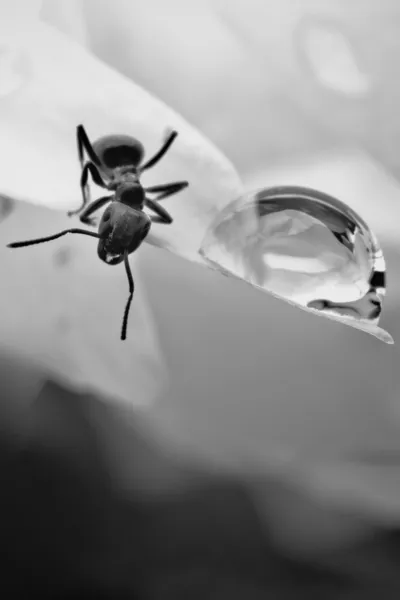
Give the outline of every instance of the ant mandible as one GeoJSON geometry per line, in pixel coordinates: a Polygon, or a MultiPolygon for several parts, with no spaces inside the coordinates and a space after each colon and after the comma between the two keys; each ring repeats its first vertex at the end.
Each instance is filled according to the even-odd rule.
{"type": "Polygon", "coordinates": [[[85,224],[93,225],[91,215],[109,203],[101,218],[97,233],[79,228],[71,228],[50,236],[7,244],[11,248],[19,248],[55,240],[69,233],[87,235],[98,239],[98,255],[101,260],[110,265],[124,263],[129,285],[129,297],[125,308],[122,325],[121,340],[126,339],[129,312],[134,292],[134,282],[129,263],[129,255],[137,250],[149,233],[152,222],[171,224],[173,220],[169,213],[157,202],[188,187],[188,181],[181,181],[144,188],[140,182],[142,172],[152,167],[164,156],[177,136],[177,131],[171,131],[158,151],[153,157],[143,164],[144,148],[140,141],[128,135],[107,135],[91,143],[83,126],[79,124],[77,131],[78,154],[82,170],[80,184],[82,195],[82,203],[78,210],[68,212],[69,216],[80,214],[80,221],[85,224]],[[89,173],[95,183],[113,193],[91,202],[88,185],[89,173]],[[144,212],[145,205],[156,214],[151,216],[144,212]],[[84,162],[84,150],[88,154],[89,160],[84,162]],[[157,194],[152,199],[146,194],[157,194]]]}

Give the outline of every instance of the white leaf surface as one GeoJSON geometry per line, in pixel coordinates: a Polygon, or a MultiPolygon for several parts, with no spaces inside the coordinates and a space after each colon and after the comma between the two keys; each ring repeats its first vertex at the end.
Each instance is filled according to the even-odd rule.
{"type": "Polygon", "coordinates": [[[3,19],[0,26],[0,70],[3,76],[0,87],[0,191],[3,209],[9,205],[8,195],[13,200],[13,211],[4,210],[0,223],[0,240],[3,247],[0,253],[1,295],[0,348],[26,358],[76,388],[95,391],[138,405],[147,403],[157,392],[163,381],[164,371],[143,290],[135,272],[135,259],[131,259],[136,285],[135,295],[130,317],[127,342],[122,343],[119,338],[122,314],[127,297],[128,285],[123,268],[110,269],[97,258],[95,239],[73,236],[32,248],[9,250],[4,246],[13,241],[45,236],[80,223],[65,216],[65,212],[80,204],[79,171],[75,136],[76,124],[83,123],[92,139],[110,133],[129,133],[142,140],[151,155],[158,149],[166,128],[177,128],[179,136],[168,154],[146,177],[146,184],[158,184],[179,179],[188,179],[190,187],[167,204],[175,219],[173,226],[154,225],[149,241],[194,260],[199,260],[197,251],[206,226],[222,205],[227,202],[240,191],[240,181],[233,167],[208,141],[165,105],[125,78],[104,65],[75,42],[28,15],[25,20],[3,19]]]}
{"type": "MultiPolygon", "coordinates": [[[[99,260],[96,253],[96,240],[81,236],[69,236],[51,243],[15,250],[4,248],[5,244],[13,240],[41,236],[45,233],[56,232],[69,226],[71,221],[60,212],[16,200],[11,213],[0,219],[0,239],[3,247],[0,253],[1,292],[0,297],[0,347],[3,352],[17,356],[37,366],[40,370],[79,391],[95,391],[102,395],[135,405],[146,404],[158,391],[164,380],[165,372],[144,291],[132,265],[136,288],[129,321],[128,338],[124,343],[120,341],[121,320],[129,288],[124,269],[110,268],[99,260]]],[[[5,198],[0,197],[0,210],[5,198]]]]}
{"type": "Polygon", "coordinates": [[[241,192],[241,184],[239,178],[229,161],[206,139],[171,109],[136,85],[100,62],[78,44],[37,20],[18,27],[0,28],[0,42],[12,61],[7,72],[13,77],[13,85],[5,86],[0,99],[0,157],[2,165],[1,192],[38,204],[66,211],[79,206],[81,200],[78,182],[80,175],[75,136],[76,126],[83,123],[91,139],[112,133],[122,133],[134,135],[144,143],[149,156],[159,149],[166,129],[174,128],[180,133],[166,157],[143,177],[143,184],[150,185],[185,179],[189,181],[189,188],[165,202],[174,218],[174,224],[169,227],[154,225],[148,241],[191,259],[200,260],[197,253],[206,226],[225,204],[241,192]]]}

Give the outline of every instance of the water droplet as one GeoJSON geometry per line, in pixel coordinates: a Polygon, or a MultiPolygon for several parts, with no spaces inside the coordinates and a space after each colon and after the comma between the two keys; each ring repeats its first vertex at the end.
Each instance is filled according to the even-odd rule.
{"type": "Polygon", "coordinates": [[[280,186],[249,193],[232,202],[220,213],[207,232],[199,252],[211,266],[245,281],[301,308],[342,322],[365,331],[387,343],[393,343],[391,336],[378,326],[383,301],[386,291],[386,269],[383,254],[376,238],[362,218],[342,202],[328,195],[312,189],[295,186],[280,186]]]}

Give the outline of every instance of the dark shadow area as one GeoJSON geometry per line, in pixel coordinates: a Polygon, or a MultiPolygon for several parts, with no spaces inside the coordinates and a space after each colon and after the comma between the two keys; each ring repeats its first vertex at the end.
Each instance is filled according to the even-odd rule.
{"type": "MultiPolygon", "coordinates": [[[[328,566],[295,562],[283,557],[271,544],[254,508],[251,493],[242,482],[202,473],[177,463],[175,470],[197,483],[175,493],[144,495],[134,489],[128,494],[119,490],[102,447],[101,438],[92,418],[93,410],[110,412],[110,408],[92,397],[75,395],[52,383],[47,383],[33,407],[29,433],[22,441],[0,440],[0,565],[1,596],[5,598],[114,598],[169,600],[190,599],[194,600],[318,599],[399,598],[400,594],[397,569],[399,547],[398,534],[382,534],[382,539],[371,540],[371,544],[332,558],[328,566]]],[[[144,462],[151,454],[151,463],[165,465],[169,460],[155,442],[132,426],[133,450],[144,462]]],[[[175,468],[172,459],[166,471],[173,477],[175,468]]]]}

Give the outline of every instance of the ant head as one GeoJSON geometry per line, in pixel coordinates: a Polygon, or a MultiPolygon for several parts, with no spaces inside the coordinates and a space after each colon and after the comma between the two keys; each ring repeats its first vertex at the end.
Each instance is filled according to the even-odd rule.
{"type": "Polygon", "coordinates": [[[123,260],[124,246],[124,242],[123,238],[119,233],[122,228],[126,213],[129,209],[121,204],[113,203],[106,208],[103,214],[100,222],[98,231],[100,238],[98,245],[98,255],[100,259],[108,264],[113,265],[119,264],[123,260]]]}
{"type": "Polygon", "coordinates": [[[104,212],[99,227],[98,234],[100,238],[98,245],[98,255],[101,260],[108,264],[113,265],[119,264],[123,261],[125,253],[131,254],[138,248],[147,235],[150,227],[151,221],[148,215],[141,211],[138,211],[133,207],[120,202],[112,202],[104,212]]]}
{"type": "Polygon", "coordinates": [[[144,206],[145,198],[145,193],[143,187],[137,182],[127,182],[120,185],[117,190],[115,194],[115,200],[118,202],[128,206],[132,208],[141,210],[144,206]]]}

